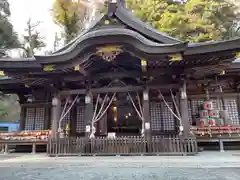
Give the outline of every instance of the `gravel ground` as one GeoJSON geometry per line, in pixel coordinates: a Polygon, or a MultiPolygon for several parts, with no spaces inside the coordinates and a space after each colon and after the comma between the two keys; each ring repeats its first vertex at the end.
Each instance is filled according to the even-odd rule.
{"type": "Polygon", "coordinates": [[[16,154],[14,155],[0,155],[0,180],[63,180],[67,179],[72,180],[121,180],[187,180],[240,180],[240,152],[231,153],[227,152],[223,153],[208,153],[204,152],[194,157],[117,157],[80,157],[58,158],[50,158],[43,154],[31,155],[16,154]]]}

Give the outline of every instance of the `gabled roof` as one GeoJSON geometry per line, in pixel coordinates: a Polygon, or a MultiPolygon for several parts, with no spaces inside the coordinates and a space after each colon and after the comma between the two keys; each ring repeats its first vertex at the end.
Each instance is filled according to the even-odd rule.
{"type": "Polygon", "coordinates": [[[73,59],[77,59],[79,63],[87,61],[95,52],[97,47],[112,44],[120,45],[124,48],[125,47],[124,51],[130,51],[139,57],[143,57],[147,60],[152,59],[157,59],[161,60],[160,56],[169,55],[182,54],[184,60],[193,62],[195,58],[203,64],[208,61],[210,61],[216,55],[215,59],[220,57],[220,52],[224,53],[224,58],[226,57],[232,60],[236,52],[240,50],[240,38],[226,41],[217,42],[189,43],[183,42],[158,31],[151,26],[141,21],[134,16],[132,12],[125,8],[124,4],[120,0],[116,3],[109,3],[108,14],[102,15],[93,22],[88,29],[84,31],[78,36],[62,48],[55,52],[49,55],[37,56],[27,59],[0,59],[0,69],[8,68],[12,67],[25,68],[42,69],[45,64],[60,64],[67,63],[72,64],[73,59]],[[108,23],[112,21],[113,23],[108,23]]]}
{"type": "MultiPolygon", "coordinates": [[[[141,21],[134,16],[131,11],[126,9],[120,1],[116,3],[110,3],[109,6],[108,14],[100,16],[96,21],[91,24],[90,28],[86,30],[69,43],[64,47],[57,51],[49,55],[45,56],[35,56],[36,60],[42,63],[53,63],[62,62],[70,60],[83,52],[87,55],[88,48],[104,44],[114,44],[123,45],[128,44],[135,48],[135,52],[140,52],[147,54],[158,55],[162,54],[177,53],[184,51],[187,47],[185,43],[177,39],[171,37],[164,33],[159,32],[151,26],[141,21]],[[105,20],[110,21],[117,21],[117,23],[105,25],[104,22],[105,20]]],[[[88,51],[91,53],[91,50],[88,51]]]]}

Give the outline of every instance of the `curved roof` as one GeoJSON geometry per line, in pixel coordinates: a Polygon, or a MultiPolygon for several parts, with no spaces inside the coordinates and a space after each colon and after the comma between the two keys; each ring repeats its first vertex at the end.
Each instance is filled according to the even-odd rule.
{"type": "Polygon", "coordinates": [[[12,59],[0,59],[0,68],[10,68],[14,63],[14,67],[22,67],[26,68],[29,67],[37,69],[42,67],[45,64],[67,63],[70,59],[70,64],[72,59],[78,59],[78,61],[85,61],[96,51],[96,47],[113,44],[122,46],[124,51],[131,51],[137,56],[145,58],[147,60],[153,58],[157,59],[161,55],[172,55],[181,53],[185,59],[191,58],[196,59],[195,57],[205,53],[207,57],[209,53],[223,52],[231,56],[232,59],[234,53],[240,50],[240,38],[226,41],[216,42],[192,43],[186,43],[158,31],[151,26],[141,21],[134,16],[131,11],[125,8],[122,2],[120,0],[116,3],[110,3],[108,9],[108,15],[102,15],[93,22],[88,29],[84,31],[78,36],[62,48],[50,55],[38,56],[28,59],[20,59],[16,60],[12,59]],[[106,20],[114,22],[115,23],[105,23],[106,20]]]}
{"type": "Polygon", "coordinates": [[[171,53],[178,53],[184,51],[186,48],[186,44],[177,39],[171,37],[165,34],[158,31],[151,26],[141,21],[134,16],[131,11],[127,10],[123,5],[123,3],[119,2],[117,3],[110,3],[109,7],[112,8],[109,11],[108,15],[102,15],[95,21],[91,24],[90,28],[86,30],[65,46],[59,50],[49,55],[45,56],[35,56],[36,60],[42,63],[54,63],[66,61],[71,59],[77,56],[77,54],[84,50],[88,47],[92,47],[97,45],[102,44],[114,43],[120,45],[126,44],[135,46],[138,52],[140,52],[155,55],[171,53]],[[114,19],[118,21],[118,26],[112,25],[108,25],[100,24],[106,19],[114,19]]]}
{"type": "MultiPolygon", "coordinates": [[[[46,56],[35,56],[36,59],[41,61],[41,63],[47,63],[51,62],[52,63],[61,62],[65,61],[70,60],[82,53],[87,54],[88,50],[87,49],[95,45],[102,45],[104,41],[104,43],[108,44],[129,45],[136,49],[136,52],[139,51],[143,53],[155,55],[174,53],[184,51],[186,48],[186,44],[182,43],[170,44],[165,44],[154,42],[146,38],[140,34],[132,30],[120,28],[110,28],[106,29],[100,29],[93,31],[91,31],[83,35],[79,38],[66,49],[57,53],[46,56]]],[[[91,53],[91,50],[88,51],[91,53]]]]}
{"type": "Polygon", "coordinates": [[[215,41],[199,43],[190,43],[189,42],[188,47],[184,53],[184,55],[192,55],[199,54],[210,53],[222,51],[226,51],[233,50],[233,51],[240,50],[240,38],[236,38],[234,39],[223,41],[215,41]]]}

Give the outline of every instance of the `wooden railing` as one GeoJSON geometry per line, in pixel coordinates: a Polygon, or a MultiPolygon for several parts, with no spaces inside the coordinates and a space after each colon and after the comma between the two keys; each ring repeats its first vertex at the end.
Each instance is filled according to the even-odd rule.
{"type": "Polygon", "coordinates": [[[167,137],[159,136],[152,137],[150,142],[145,139],[141,137],[135,136],[130,137],[118,137],[111,139],[105,137],[103,138],[99,137],[91,139],[87,138],[63,138],[55,140],[49,138],[48,149],[47,147],[47,152],[49,156],[62,156],[77,155],[81,156],[88,155],[193,155],[197,153],[197,143],[195,138],[193,137],[186,139],[182,139],[176,136],[167,137]]]}

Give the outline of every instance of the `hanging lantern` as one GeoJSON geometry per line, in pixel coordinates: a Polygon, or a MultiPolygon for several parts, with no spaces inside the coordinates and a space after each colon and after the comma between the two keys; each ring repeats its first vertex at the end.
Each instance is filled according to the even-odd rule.
{"type": "Polygon", "coordinates": [[[116,111],[117,109],[117,107],[115,106],[113,106],[113,111],[116,111]]]}
{"type": "Polygon", "coordinates": [[[118,120],[116,114],[114,117],[114,121],[116,122],[118,120]]]}

